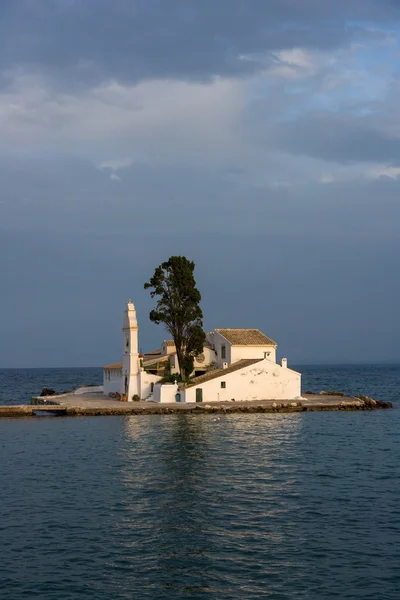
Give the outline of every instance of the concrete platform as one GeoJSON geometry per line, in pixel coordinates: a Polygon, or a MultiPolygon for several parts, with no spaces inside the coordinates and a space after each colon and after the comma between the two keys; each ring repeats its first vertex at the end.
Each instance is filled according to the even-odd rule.
{"type": "Polygon", "coordinates": [[[392,407],[391,403],[373,401],[369,399],[363,400],[348,396],[320,395],[305,395],[301,401],[279,401],[267,400],[261,401],[197,403],[199,404],[185,403],[162,404],[151,402],[124,402],[111,399],[97,393],[88,393],[80,395],[70,394],[46,397],[36,397],[32,399],[32,404],[24,406],[0,406],[0,417],[21,417],[36,416],[42,414],[50,414],[62,416],[89,416],[167,414],[240,413],[244,412],[259,413],[275,413],[298,412],[344,410],[370,410],[392,407]]]}

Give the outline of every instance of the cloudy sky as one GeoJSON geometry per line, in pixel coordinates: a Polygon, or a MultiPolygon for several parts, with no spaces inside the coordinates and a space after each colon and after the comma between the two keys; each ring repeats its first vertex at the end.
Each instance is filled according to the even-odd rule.
{"type": "Polygon", "coordinates": [[[125,301],[131,297],[137,306],[141,330],[140,347],[147,350],[157,347],[166,334],[147,320],[152,301],[142,287],[158,264],[178,253],[194,259],[207,330],[216,327],[257,327],[278,341],[280,350],[293,363],[399,361],[400,249],[400,1],[388,0],[2,0],[0,10],[0,366],[96,366],[119,359],[122,348],[120,331],[125,301]]]}

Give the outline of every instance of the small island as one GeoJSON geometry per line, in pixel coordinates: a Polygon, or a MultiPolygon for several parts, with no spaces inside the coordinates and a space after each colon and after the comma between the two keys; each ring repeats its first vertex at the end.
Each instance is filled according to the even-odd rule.
{"type": "Polygon", "coordinates": [[[172,339],[163,340],[159,348],[143,354],[139,353],[139,328],[135,306],[131,300],[127,302],[123,318],[122,337],[122,360],[103,367],[103,385],[82,387],[60,394],[44,387],[41,395],[32,398],[30,406],[0,406],[0,416],[33,416],[45,412],[58,415],[97,415],[217,413],[249,412],[268,413],[344,410],[369,410],[392,407],[391,403],[374,400],[365,395],[347,396],[340,392],[301,393],[301,374],[289,368],[287,358],[277,362],[277,343],[257,328],[217,328],[206,334],[203,329],[203,315],[200,305],[201,297],[194,278],[194,263],[181,256],[173,256],[156,268],[153,277],[144,286],[157,301],[150,315],[151,322],[164,324],[172,339]]]}

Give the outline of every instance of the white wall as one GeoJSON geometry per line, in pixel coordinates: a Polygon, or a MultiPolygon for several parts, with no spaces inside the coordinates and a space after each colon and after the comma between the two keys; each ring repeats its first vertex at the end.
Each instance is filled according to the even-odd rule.
{"type": "Polygon", "coordinates": [[[231,359],[232,363],[236,362],[242,359],[264,358],[264,353],[267,353],[267,359],[276,364],[276,348],[273,346],[249,346],[231,346],[231,359]]]}
{"type": "MultiPolygon", "coordinates": [[[[109,369],[103,371],[103,386],[104,394],[107,395],[117,392],[121,394],[121,390],[123,385],[123,379],[122,370],[107,370],[109,369]]],[[[142,369],[137,377],[139,379],[138,388],[140,391],[140,398],[143,399],[147,398],[151,392],[151,384],[160,380],[159,376],[148,373],[142,369]]],[[[133,401],[130,397],[128,401],[133,401]]],[[[86,391],[90,391],[89,387],[86,391]]],[[[95,391],[94,387],[92,391],[95,391]]]]}
{"type": "MultiPolygon", "coordinates": [[[[211,349],[207,347],[204,347],[203,350],[204,357],[204,361],[200,362],[196,359],[194,361],[194,370],[206,370],[203,368],[216,360],[215,352],[211,349]]],[[[179,373],[179,364],[176,353],[170,356],[171,373],[179,373]]]]}
{"type": "Polygon", "coordinates": [[[160,376],[148,373],[143,370],[140,373],[140,399],[145,400],[151,393],[151,384],[156,384],[156,382],[160,380],[160,376]]]}
{"type": "Polygon", "coordinates": [[[153,401],[163,403],[176,403],[176,394],[178,390],[178,384],[157,384],[154,386],[153,397],[153,401]]]}
{"type": "Polygon", "coordinates": [[[111,393],[117,393],[115,392],[121,393],[122,370],[114,369],[110,370],[106,368],[103,372],[103,394],[108,395],[111,393]]]}
{"type": "Polygon", "coordinates": [[[210,342],[212,338],[212,343],[214,343],[216,355],[217,355],[215,359],[218,364],[218,368],[222,368],[224,362],[231,363],[231,345],[222,335],[215,331],[214,334],[210,340],[210,342]],[[221,347],[225,344],[226,352],[226,358],[222,358],[221,353],[222,352],[221,347]]]}
{"type": "Polygon", "coordinates": [[[204,360],[200,362],[196,359],[194,361],[194,368],[198,370],[202,370],[206,366],[213,362],[217,361],[216,360],[215,352],[211,349],[208,347],[204,347],[203,350],[204,360]]]}
{"type": "Polygon", "coordinates": [[[167,345],[165,341],[164,341],[162,345],[162,354],[164,355],[168,355],[172,354],[176,352],[176,348],[175,345],[167,345]]]}
{"type": "Polygon", "coordinates": [[[183,394],[185,402],[196,402],[196,389],[200,387],[203,391],[203,402],[207,403],[215,401],[229,401],[233,399],[237,401],[250,400],[291,400],[301,396],[301,374],[265,360],[255,364],[230,373],[222,374],[217,378],[192,387],[186,388],[183,394]],[[226,387],[221,389],[221,382],[226,382],[226,387]]]}
{"type": "Polygon", "coordinates": [[[170,354],[169,360],[171,369],[171,373],[179,373],[179,364],[176,352],[170,354]]]}
{"type": "Polygon", "coordinates": [[[215,331],[213,336],[207,338],[213,343],[214,343],[217,356],[216,360],[219,368],[223,368],[223,364],[225,361],[229,365],[242,359],[264,358],[264,352],[269,353],[268,359],[275,363],[276,361],[276,348],[273,346],[250,346],[246,345],[240,346],[231,345],[221,334],[215,331]],[[225,345],[226,351],[226,358],[222,358],[222,346],[225,345]]]}

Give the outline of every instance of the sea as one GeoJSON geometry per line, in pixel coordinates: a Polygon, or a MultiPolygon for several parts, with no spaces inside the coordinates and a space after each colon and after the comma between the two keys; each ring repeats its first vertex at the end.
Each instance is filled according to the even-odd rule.
{"type": "MultiPolygon", "coordinates": [[[[328,600],[332,599],[399,600],[400,594],[400,365],[301,366],[304,391],[337,390],[352,394],[359,392],[394,404],[393,410],[285,414],[163,415],[95,417],[50,417],[0,419],[0,598],[6,600],[106,600],[139,599],[254,600],[262,598],[278,600],[328,600]]],[[[101,369],[1,369],[0,374],[0,404],[25,404],[45,386],[61,391],[82,384],[101,384],[101,369]]]]}

